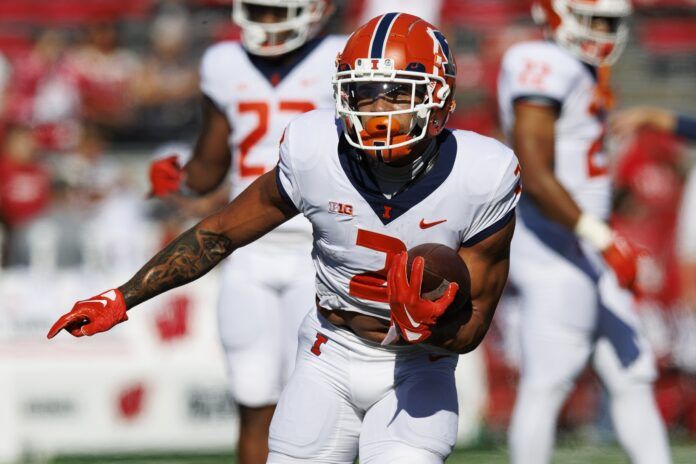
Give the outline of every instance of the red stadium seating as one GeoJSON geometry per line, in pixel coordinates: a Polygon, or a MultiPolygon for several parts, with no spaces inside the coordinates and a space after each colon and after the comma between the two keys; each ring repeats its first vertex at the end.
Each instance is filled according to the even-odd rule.
{"type": "Polygon", "coordinates": [[[227,41],[228,40],[236,41],[240,39],[241,30],[237,25],[230,21],[222,23],[217,27],[215,29],[212,35],[213,42],[227,41]]]}
{"type": "Polygon", "coordinates": [[[650,9],[670,7],[693,7],[693,0],[633,0],[634,7],[638,9],[650,9]]]}
{"type": "Polygon", "coordinates": [[[153,5],[153,0],[1,0],[0,5],[0,22],[11,23],[54,24],[67,24],[111,20],[144,18],[153,5]]]}
{"type": "Polygon", "coordinates": [[[474,28],[497,26],[507,24],[519,18],[527,18],[530,14],[530,0],[519,0],[515,1],[505,0],[461,0],[457,1],[445,0],[443,4],[442,14],[443,22],[459,26],[464,26],[474,28]]]}
{"type": "Polygon", "coordinates": [[[658,54],[681,53],[692,53],[696,52],[696,28],[692,19],[671,19],[673,18],[661,19],[653,19],[644,21],[638,31],[641,43],[649,53],[658,54]]]}
{"type": "Polygon", "coordinates": [[[11,58],[15,57],[24,53],[30,49],[32,45],[31,41],[27,35],[18,33],[4,31],[0,31],[0,52],[5,55],[11,58]]]}

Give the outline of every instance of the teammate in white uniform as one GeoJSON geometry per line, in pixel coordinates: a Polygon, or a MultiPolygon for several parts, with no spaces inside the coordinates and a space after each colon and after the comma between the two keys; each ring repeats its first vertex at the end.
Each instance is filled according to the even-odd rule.
{"type": "MultiPolygon", "coordinates": [[[[274,167],[278,160],[278,143],[286,125],[301,113],[318,108],[333,108],[333,95],[330,83],[336,54],[345,46],[345,36],[317,36],[332,7],[325,0],[242,0],[234,3],[233,18],[242,29],[242,42],[223,42],[211,46],[203,56],[200,71],[205,120],[193,157],[184,168],[186,188],[202,195],[218,187],[230,171],[231,197],[235,198],[257,178],[274,167]]],[[[235,255],[224,266],[218,306],[218,324],[226,358],[232,395],[240,408],[239,458],[242,464],[264,463],[267,453],[268,427],[281,391],[293,369],[298,328],[314,297],[313,267],[309,258],[311,249],[311,226],[303,217],[297,217],[235,255]]],[[[154,192],[163,195],[180,190],[182,176],[174,157],[153,163],[154,192]]]]}
{"type": "Polygon", "coordinates": [[[485,336],[507,277],[510,244],[515,224],[514,210],[520,194],[518,162],[512,151],[496,141],[471,132],[447,130],[443,128],[453,107],[456,66],[444,36],[431,24],[407,14],[391,13],[375,18],[355,32],[338,58],[334,84],[338,120],[333,111],[317,110],[295,119],[283,133],[278,167],[260,177],[226,207],[184,233],[152,259],[127,284],[77,304],[50,329],[49,338],[64,329],[76,336],[95,334],[127,319],[126,310],[168,289],[201,276],[235,250],[259,238],[301,212],[312,223],[317,302],[301,326],[296,368],[279,402],[271,427],[269,463],[353,463],[359,453],[361,463],[442,463],[451,452],[457,433],[457,401],[453,374],[458,354],[473,350],[485,336]],[[460,310],[444,313],[460,290],[455,282],[448,285],[439,300],[431,301],[420,296],[423,260],[417,257],[407,280],[405,249],[433,241],[456,249],[469,268],[472,285],[459,293],[471,297],[472,311],[460,310]]]}
{"type": "Polygon", "coordinates": [[[521,379],[509,436],[513,464],[537,464],[550,463],[558,413],[576,378],[592,355],[595,367],[611,397],[610,407],[617,436],[633,463],[668,463],[670,459],[665,430],[653,399],[652,382],[656,376],[653,357],[639,327],[630,291],[635,281],[637,251],[605,224],[610,211],[611,190],[607,162],[602,146],[604,117],[612,102],[606,82],[608,66],[618,57],[628,36],[625,21],[632,11],[628,0],[544,0],[534,4],[535,17],[546,24],[552,40],[516,44],[505,53],[499,78],[499,103],[504,129],[520,159],[525,194],[518,209],[518,230],[512,244],[511,282],[519,289],[522,303],[522,339],[521,379]]]}

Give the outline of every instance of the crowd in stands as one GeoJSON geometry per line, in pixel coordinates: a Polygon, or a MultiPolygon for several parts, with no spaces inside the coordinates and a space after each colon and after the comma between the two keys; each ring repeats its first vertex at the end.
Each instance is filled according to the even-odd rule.
{"type": "MultiPolygon", "coordinates": [[[[115,262],[132,271],[156,246],[161,236],[150,234],[153,205],[144,200],[145,167],[156,146],[175,141],[190,143],[197,132],[198,90],[197,63],[206,44],[238,35],[230,20],[230,0],[4,0],[0,4],[0,244],[0,260],[5,268],[28,267],[113,266],[115,262]],[[114,150],[128,156],[114,158],[114,150]]],[[[681,250],[693,250],[694,245],[678,245],[681,201],[696,203],[696,170],[688,174],[692,159],[684,145],[672,136],[645,131],[636,138],[620,143],[614,151],[617,192],[614,223],[621,232],[652,252],[641,302],[645,313],[670,313],[653,331],[664,374],[657,390],[661,408],[671,425],[682,424],[696,437],[696,344],[688,334],[696,333],[696,284],[683,281],[681,250]],[[690,318],[679,308],[691,306],[690,318]]],[[[495,91],[499,58],[507,47],[517,41],[538,36],[529,19],[529,1],[507,0],[430,0],[432,18],[455,40],[459,67],[458,110],[451,122],[455,126],[498,136],[495,91]]],[[[636,35],[658,73],[696,70],[696,18],[688,8],[689,0],[636,0],[638,12],[636,35]]],[[[514,396],[508,393],[515,376],[493,330],[487,349],[495,354],[490,363],[491,422],[506,423],[514,396]]],[[[371,14],[371,0],[343,0],[330,24],[332,32],[349,32],[371,14]]],[[[598,399],[574,396],[578,421],[586,420],[579,412],[598,399]]],[[[166,234],[175,234],[176,222],[164,222],[166,234]]]]}

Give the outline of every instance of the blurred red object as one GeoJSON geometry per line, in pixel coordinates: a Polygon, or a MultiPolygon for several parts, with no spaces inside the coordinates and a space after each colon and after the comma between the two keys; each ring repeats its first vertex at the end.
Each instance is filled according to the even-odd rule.
{"type": "Polygon", "coordinates": [[[680,296],[680,288],[675,247],[675,237],[678,212],[685,180],[681,168],[682,153],[681,146],[672,135],[643,129],[623,152],[616,166],[615,181],[617,196],[617,203],[612,221],[613,227],[632,242],[646,249],[651,257],[650,266],[647,270],[649,279],[641,284],[643,297],[660,303],[663,308],[671,308],[680,296]]]}
{"type": "Polygon", "coordinates": [[[118,401],[118,408],[121,416],[126,420],[133,420],[142,413],[145,393],[145,388],[143,384],[139,383],[124,390],[120,395],[118,401]]]}
{"type": "Polygon", "coordinates": [[[648,20],[642,23],[638,31],[639,38],[641,43],[649,53],[656,54],[685,53],[692,53],[696,52],[696,29],[693,19],[685,18],[661,18],[648,20]]]}
{"type": "Polygon", "coordinates": [[[191,306],[191,299],[186,295],[177,295],[166,301],[166,305],[156,316],[156,324],[159,336],[162,341],[168,342],[186,337],[189,333],[189,318],[191,306]]]}
{"type": "Polygon", "coordinates": [[[110,20],[141,18],[145,17],[155,3],[151,0],[1,0],[0,5],[0,21],[8,23],[21,23],[44,24],[56,23],[60,24],[71,23],[80,23],[110,20]]]}
{"type": "Polygon", "coordinates": [[[487,375],[488,381],[488,403],[486,411],[485,420],[487,427],[493,430],[502,431],[507,430],[510,422],[514,405],[516,394],[516,387],[518,382],[519,376],[516,368],[509,365],[505,359],[500,347],[495,346],[496,343],[487,338],[483,345],[485,350],[487,375]]]}
{"type": "Polygon", "coordinates": [[[213,34],[213,39],[215,42],[228,41],[239,41],[241,36],[241,29],[235,24],[231,22],[223,22],[216,28],[213,34]]]}
{"type": "Polygon", "coordinates": [[[693,5],[693,0],[633,0],[634,6],[641,9],[659,8],[668,7],[689,7],[693,5]]]}
{"type": "Polygon", "coordinates": [[[88,40],[83,46],[71,52],[66,65],[74,77],[79,89],[82,107],[82,116],[91,121],[113,127],[129,123],[132,119],[135,101],[134,86],[142,65],[139,55],[127,48],[121,46],[119,31],[114,21],[91,24],[88,29],[88,40]]]}
{"type": "Polygon", "coordinates": [[[31,48],[32,44],[27,34],[19,33],[21,32],[5,31],[0,31],[0,52],[11,58],[22,56],[28,52],[31,48]]]}
{"type": "Polygon", "coordinates": [[[10,141],[6,143],[5,152],[0,155],[0,220],[12,229],[35,218],[43,212],[49,204],[51,188],[51,178],[49,173],[35,158],[33,136],[30,131],[24,128],[13,128],[7,137],[10,141]]]}
{"type": "Polygon", "coordinates": [[[455,1],[451,0],[444,0],[442,10],[442,17],[444,23],[452,24],[458,27],[467,27],[477,29],[484,27],[496,27],[508,25],[516,19],[529,17],[532,0],[459,0],[455,1]]]}
{"type": "Polygon", "coordinates": [[[452,116],[447,123],[447,127],[456,129],[474,131],[484,135],[495,137],[498,136],[498,117],[494,103],[488,101],[472,105],[468,105],[462,109],[458,109],[452,116]]]}

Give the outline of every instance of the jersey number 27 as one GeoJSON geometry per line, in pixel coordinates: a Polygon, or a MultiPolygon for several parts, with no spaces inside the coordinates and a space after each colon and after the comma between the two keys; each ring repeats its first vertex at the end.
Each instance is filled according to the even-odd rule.
{"type": "MultiPolygon", "coordinates": [[[[238,108],[239,114],[248,113],[256,113],[258,120],[257,126],[239,143],[239,172],[241,177],[258,177],[266,172],[267,167],[263,165],[255,165],[249,164],[246,158],[250,151],[268,132],[271,107],[266,101],[256,101],[254,102],[240,102],[238,108]]],[[[281,112],[304,113],[315,109],[315,105],[309,101],[279,101],[277,111],[281,112]]]]}

